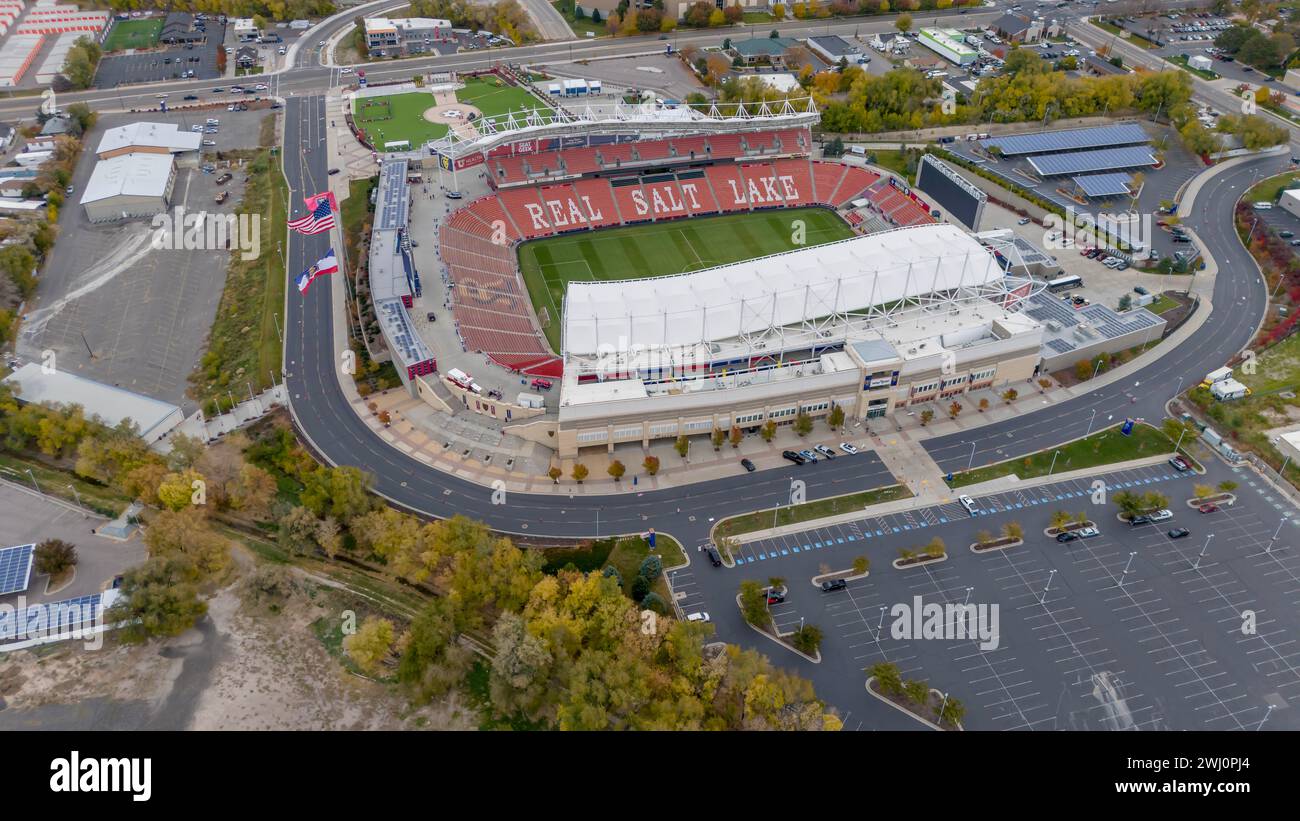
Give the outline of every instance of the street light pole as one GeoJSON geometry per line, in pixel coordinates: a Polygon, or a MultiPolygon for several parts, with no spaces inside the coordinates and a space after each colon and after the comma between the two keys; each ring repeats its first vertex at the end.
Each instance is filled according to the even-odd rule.
{"type": "Polygon", "coordinates": [[[1049,472],[1048,476],[1051,476],[1054,471],[1054,467],[1056,460],[1059,455],[1059,450],[1054,452],[1052,462],[1049,468],[1049,472]]]}
{"type": "Polygon", "coordinates": [[[1214,538],[1214,534],[1212,533],[1207,535],[1205,543],[1192,569],[1199,569],[1199,565],[1201,560],[1207,552],[1210,541],[1214,538]]]}
{"type": "Polygon", "coordinates": [[[970,457],[968,461],[968,471],[972,469],[973,465],[973,460],[975,453],[976,446],[976,442],[972,440],[971,447],[971,452],[970,457]]]}
{"type": "Polygon", "coordinates": [[[77,505],[81,509],[84,519],[88,514],[81,502],[79,494],[74,485],[70,484],[66,486],[73,492],[77,505]]]}
{"type": "Polygon", "coordinates": [[[29,475],[38,494],[42,493],[38,483],[34,474],[30,468],[25,471],[29,475]]]}
{"type": "Polygon", "coordinates": [[[1091,428],[1094,422],[1096,413],[1096,408],[1092,409],[1086,435],[1084,436],[1089,436],[1091,432],[1091,428]]]}

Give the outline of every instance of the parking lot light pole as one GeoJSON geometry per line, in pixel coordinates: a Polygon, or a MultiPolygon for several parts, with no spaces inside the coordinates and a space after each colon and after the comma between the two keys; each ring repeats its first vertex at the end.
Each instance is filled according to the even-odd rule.
{"type": "Polygon", "coordinates": [[[1118,585],[1121,589],[1123,587],[1126,577],[1129,572],[1133,560],[1136,555],[1136,551],[1131,551],[1127,562],[1118,585]]]}
{"type": "Polygon", "coordinates": [[[883,623],[886,607],[882,605],[880,608],[880,619],[876,634],[876,642],[879,646],[881,636],[883,631],[883,623]]]}
{"type": "Polygon", "coordinates": [[[1045,603],[1045,598],[1050,588],[1051,582],[1056,572],[1056,568],[1049,571],[1049,576],[1043,591],[1042,592],[1039,601],[1040,605],[1045,603]]]}
{"type": "Polygon", "coordinates": [[[968,466],[967,471],[971,470],[973,466],[973,460],[975,453],[976,446],[976,442],[972,440],[971,445],[971,452],[970,457],[968,461],[968,466]]]}
{"type": "Polygon", "coordinates": [[[42,492],[32,470],[30,468],[25,471],[29,475],[38,494],[42,492]]]}
{"type": "Polygon", "coordinates": [[[82,504],[80,499],[79,494],[74,485],[70,484],[66,486],[73,492],[77,505],[81,510],[84,518],[88,515],[86,510],[82,504]]]}
{"type": "Polygon", "coordinates": [[[1056,460],[1059,455],[1059,450],[1054,452],[1052,462],[1049,468],[1049,472],[1048,476],[1051,476],[1054,471],[1054,467],[1056,460]]]}
{"type": "Polygon", "coordinates": [[[1256,729],[1260,730],[1271,715],[1275,705],[1269,704],[1265,715],[1256,729]]]}
{"type": "Polygon", "coordinates": [[[1192,569],[1199,569],[1199,565],[1201,560],[1207,552],[1210,541],[1214,538],[1214,534],[1212,533],[1207,535],[1205,543],[1192,569]]]}
{"type": "Polygon", "coordinates": [[[1090,419],[1088,425],[1087,432],[1084,436],[1089,436],[1091,432],[1091,429],[1095,420],[1096,412],[1095,407],[1091,412],[1090,419]]]}

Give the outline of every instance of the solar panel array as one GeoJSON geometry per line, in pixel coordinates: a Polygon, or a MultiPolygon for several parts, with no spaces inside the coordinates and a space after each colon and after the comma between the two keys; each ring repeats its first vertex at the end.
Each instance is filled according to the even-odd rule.
{"type": "Polygon", "coordinates": [[[1155,165],[1156,160],[1150,149],[1145,146],[1126,147],[1031,157],[1028,161],[1037,173],[1043,176],[1053,176],[1067,174],[1080,174],[1155,165]]]}
{"type": "Polygon", "coordinates": [[[1120,314],[1102,305],[1093,304],[1088,306],[1079,312],[1101,333],[1109,339],[1113,339],[1125,334],[1157,325],[1159,321],[1146,310],[1136,310],[1120,314]]]}
{"type": "Polygon", "coordinates": [[[1040,293],[1030,298],[1029,305],[1025,310],[1026,314],[1042,323],[1053,319],[1063,326],[1068,327],[1077,324],[1078,318],[1075,311],[1063,301],[1052,296],[1040,293]]]}
{"type": "Polygon", "coordinates": [[[1097,197],[1127,195],[1131,194],[1130,184],[1132,183],[1132,176],[1123,172],[1116,173],[1104,173],[1072,177],[1073,182],[1081,188],[1087,197],[1097,197]]]}
{"type": "Polygon", "coordinates": [[[987,140],[984,144],[997,146],[1004,156],[1020,156],[1030,154],[1130,145],[1149,142],[1149,137],[1139,125],[1131,123],[994,138],[987,140]]]}
{"type": "Polygon", "coordinates": [[[35,544],[28,544],[0,549],[0,595],[25,591],[29,583],[35,544]]]}
{"type": "Polygon", "coordinates": [[[28,639],[57,635],[65,631],[94,626],[100,614],[103,593],[97,593],[50,603],[32,605],[18,611],[0,611],[0,641],[20,641],[28,639]]]}
{"type": "Polygon", "coordinates": [[[1046,342],[1046,346],[1059,353],[1064,354],[1074,350],[1076,346],[1065,340],[1057,338],[1053,338],[1046,342]]]}

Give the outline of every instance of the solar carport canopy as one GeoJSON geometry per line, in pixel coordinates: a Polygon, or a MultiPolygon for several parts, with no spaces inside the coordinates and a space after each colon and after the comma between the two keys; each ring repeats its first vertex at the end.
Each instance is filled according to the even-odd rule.
{"type": "Polygon", "coordinates": [[[844,312],[853,312],[932,292],[986,285],[1004,277],[992,253],[966,232],[948,223],[904,228],[679,275],[633,280],[568,283],[565,307],[565,352],[582,357],[627,350],[632,347],[676,347],[729,339],[844,312]]]}
{"type": "Polygon", "coordinates": [[[992,138],[985,141],[986,145],[997,146],[1004,156],[1019,156],[1033,154],[1132,145],[1149,142],[1149,137],[1139,125],[1132,123],[1114,125],[992,138]]]}
{"type": "Polygon", "coordinates": [[[1150,149],[1144,146],[1128,147],[1060,154],[1029,157],[1028,161],[1040,176],[1055,176],[1067,174],[1082,174],[1156,165],[1156,160],[1150,149]]]}
{"type": "Polygon", "coordinates": [[[1132,176],[1126,173],[1120,172],[1118,173],[1106,173],[1073,177],[1073,182],[1077,184],[1086,196],[1091,197],[1126,195],[1131,193],[1130,185],[1132,181],[1132,176]]]}

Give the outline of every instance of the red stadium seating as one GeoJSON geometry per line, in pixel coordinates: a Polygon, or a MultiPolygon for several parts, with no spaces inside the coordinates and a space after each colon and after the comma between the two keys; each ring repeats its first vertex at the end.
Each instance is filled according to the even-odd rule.
{"type": "Polygon", "coordinates": [[[602,145],[597,148],[603,168],[607,170],[620,167],[622,163],[629,163],[634,161],[632,143],[611,145],[602,145]]]}
{"type": "MultiPolygon", "coordinates": [[[[570,231],[701,214],[814,204],[834,206],[863,195],[871,202],[869,215],[850,214],[850,222],[870,229],[932,222],[925,209],[872,172],[857,167],[798,158],[713,165],[654,177],[655,183],[629,174],[618,179],[590,177],[563,183],[510,188],[472,202],[449,216],[439,231],[440,257],[454,286],[453,317],[466,350],[480,351],[502,367],[521,372],[559,377],[563,364],[550,350],[534,319],[533,309],[518,273],[514,246],[520,241],[570,231]]],[[[595,155],[612,147],[578,149],[578,160],[595,162],[595,155]]],[[[524,157],[502,157],[490,162],[522,170],[524,157]]],[[[679,151],[683,145],[699,148],[705,138],[675,139],[679,151]]],[[[617,146],[619,155],[631,156],[631,146],[617,146]]],[[[740,150],[739,140],[719,143],[740,150]]],[[[788,133],[798,136],[799,131],[782,132],[782,151],[788,133]]],[[[567,164],[575,149],[563,152],[567,164]]]]}
{"type": "Polygon", "coordinates": [[[645,140],[633,144],[636,154],[641,161],[649,161],[669,158],[671,154],[668,141],[662,140],[645,140]]]}
{"type": "Polygon", "coordinates": [[[691,159],[692,152],[694,152],[696,158],[703,158],[705,154],[706,138],[702,137],[687,137],[674,139],[671,142],[679,158],[691,159]]]}
{"type": "Polygon", "coordinates": [[[741,136],[734,134],[718,134],[707,137],[707,143],[711,150],[711,158],[720,159],[738,157],[743,155],[742,142],[741,136]]]}

